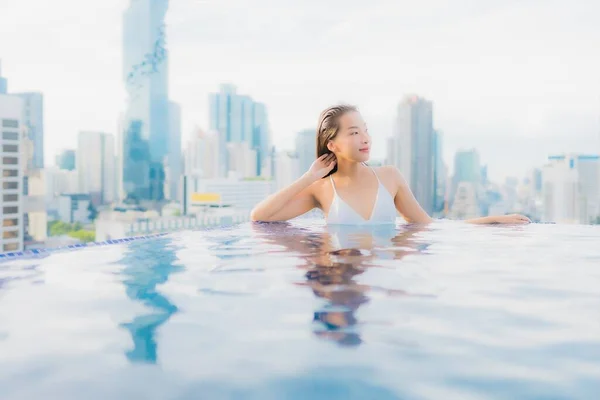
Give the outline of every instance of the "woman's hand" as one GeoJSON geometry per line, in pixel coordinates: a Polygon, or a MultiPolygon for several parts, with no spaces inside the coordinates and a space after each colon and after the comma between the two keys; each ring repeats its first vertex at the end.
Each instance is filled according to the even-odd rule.
{"type": "Polygon", "coordinates": [[[509,214],[511,215],[494,216],[493,218],[493,222],[499,224],[526,224],[531,223],[531,220],[527,217],[523,215],[517,214],[509,214]]]}
{"type": "Polygon", "coordinates": [[[336,163],[336,156],[332,153],[321,155],[317,160],[315,160],[307,172],[308,176],[309,175],[316,181],[324,177],[335,167],[336,163]]]}

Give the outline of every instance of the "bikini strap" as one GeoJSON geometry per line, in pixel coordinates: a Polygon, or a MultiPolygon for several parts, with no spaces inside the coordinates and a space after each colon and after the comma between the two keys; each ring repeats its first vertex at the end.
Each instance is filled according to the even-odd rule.
{"type": "Polygon", "coordinates": [[[381,183],[381,182],[379,178],[377,173],[376,172],[373,167],[369,166],[365,163],[364,165],[368,166],[372,171],[375,175],[378,181],[378,183],[382,184],[381,183]]]}
{"type": "Polygon", "coordinates": [[[337,193],[334,181],[333,180],[332,175],[329,175],[330,181],[335,195],[337,195],[337,193]]]}

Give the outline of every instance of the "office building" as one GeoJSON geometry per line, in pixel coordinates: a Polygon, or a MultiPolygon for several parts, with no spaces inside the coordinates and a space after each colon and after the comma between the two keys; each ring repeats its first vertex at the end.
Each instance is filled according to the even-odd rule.
{"type": "Polygon", "coordinates": [[[23,213],[23,164],[21,154],[21,140],[25,132],[23,117],[24,102],[21,98],[0,93],[0,164],[1,176],[0,219],[1,223],[0,252],[6,252],[19,251],[23,249],[24,228],[23,213]]]}
{"type": "Polygon", "coordinates": [[[396,147],[396,151],[387,153],[392,158],[409,185],[417,200],[427,213],[432,214],[434,203],[435,182],[434,171],[435,163],[433,117],[433,106],[431,102],[414,95],[409,95],[398,106],[394,139],[393,143],[396,147]]]}
{"type": "Polygon", "coordinates": [[[295,148],[298,161],[298,166],[300,170],[303,173],[309,170],[312,164],[316,159],[316,129],[307,129],[297,133],[296,137],[295,148]]]}
{"type": "Polygon", "coordinates": [[[549,163],[542,169],[542,180],[543,220],[547,222],[566,223],[578,223],[587,224],[596,219],[600,214],[600,156],[596,155],[574,154],[551,155],[548,159],[549,163]]]}
{"type": "Polygon", "coordinates": [[[28,170],[44,169],[44,98],[41,93],[33,92],[29,93],[19,93],[15,95],[23,99],[24,103],[24,125],[27,130],[27,136],[33,146],[32,156],[27,166],[28,170]]]}
{"type": "Polygon", "coordinates": [[[165,17],[168,7],[168,0],[131,0],[124,14],[123,27],[123,74],[127,98],[126,112],[123,116],[119,159],[121,166],[118,180],[122,186],[119,191],[125,197],[154,201],[160,201],[164,199],[165,178],[164,163],[169,154],[170,148],[169,134],[171,127],[168,87],[168,53],[166,48],[165,17]]]}
{"type": "Polygon", "coordinates": [[[116,200],[116,184],[115,180],[116,176],[115,166],[114,137],[110,134],[99,132],[80,132],[78,137],[77,160],[77,171],[79,178],[79,187],[80,193],[89,194],[93,203],[97,205],[110,203],[116,200]]]}
{"type": "Polygon", "coordinates": [[[238,94],[235,86],[228,84],[224,84],[219,87],[219,92],[210,94],[209,100],[210,106],[210,129],[219,132],[219,150],[220,166],[219,177],[226,177],[233,162],[229,159],[228,143],[247,143],[249,148],[255,151],[256,157],[256,170],[253,175],[260,176],[270,148],[270,139],[267,110],[264,104],[256,102],[250,97],[238,94]]]}

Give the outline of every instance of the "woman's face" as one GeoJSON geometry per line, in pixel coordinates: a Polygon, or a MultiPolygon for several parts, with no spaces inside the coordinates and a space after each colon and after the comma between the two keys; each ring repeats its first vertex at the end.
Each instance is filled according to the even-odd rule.
{"type": "Polygon", "coordinates": [[[329,150],[335,153],[338,159],[343,158],[351,161],[364,162],[368,160],[370,155],[371,138],[363,118],[359,112],[347,112],[339,118],[339,129],[335,138],[329,142],[328,146],[329,150]]]}

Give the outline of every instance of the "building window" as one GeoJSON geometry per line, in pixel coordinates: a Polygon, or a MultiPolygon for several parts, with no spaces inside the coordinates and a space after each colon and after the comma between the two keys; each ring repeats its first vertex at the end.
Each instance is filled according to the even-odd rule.
{"type": "Polygon", "coordinates": [[[14,153],[18,152],[18,145],[6,144],[2,146],[3,153],[4,152],[10,153],[14,153]]]}
{"type": "Polygon", "coordinates": [[[12,219],[4,219],[3,222],[3,227],[11,227],[18,226],[18,219],[14,218],[12,219]]]}
{"type": "Polygon", "coordinates": [[[9,190],[12,189],[18,189],[18,182],[3,182],[3,189],[9,190]]]}
{"type": "Polygon", "coordinates": [[[19,136],[18,132],[3,132],[2,134],[2,138],[5,140],[19,140],[19,136]]]}
{"type": "Polygon", "coordinates": [[[18,238],[19,232],[18,230],[15,230],[11,231],[4,231],[3,234],[3,239],[13,239],[18,238]]]}
{"type": "Polygon", "coordinates": [[[3,197],[3,201],[6,202],[11,202],[18,201],[18,195],[16,194],[4,194],[3,197]]]}
{"type": "Polygon", "coordinates": [[[2,176],[5,177],[18,177],[18,170],[14,169],[4,169],[2,173],[2,176]]]}
{"type": "Polygon", "coordinates": [[[8,207],[3,207],[3,213],[6,214],[14,214],[18,213],[18,207],[16,206],[6,206],[8,207]]]}
{"type": "Polygon", "coordinates": [[[7,119],[3,119],[5,120],[2,120],[2,126],[6,128],[17,128],[19,127],[19,123],[18,120],[7,119]]]}
{"type": "Polygon", "coordinates": [[[18,158],[14,157],[3,157],[3,164],[8,165],[17,165],[18,163],[18,158]]]}
{"type": "Polygon", "coordinates": [[[18,243],[11,243],[9,244],[5,244],[3,247],[3,251],[14,251],[18,250],[18,243]]]}

